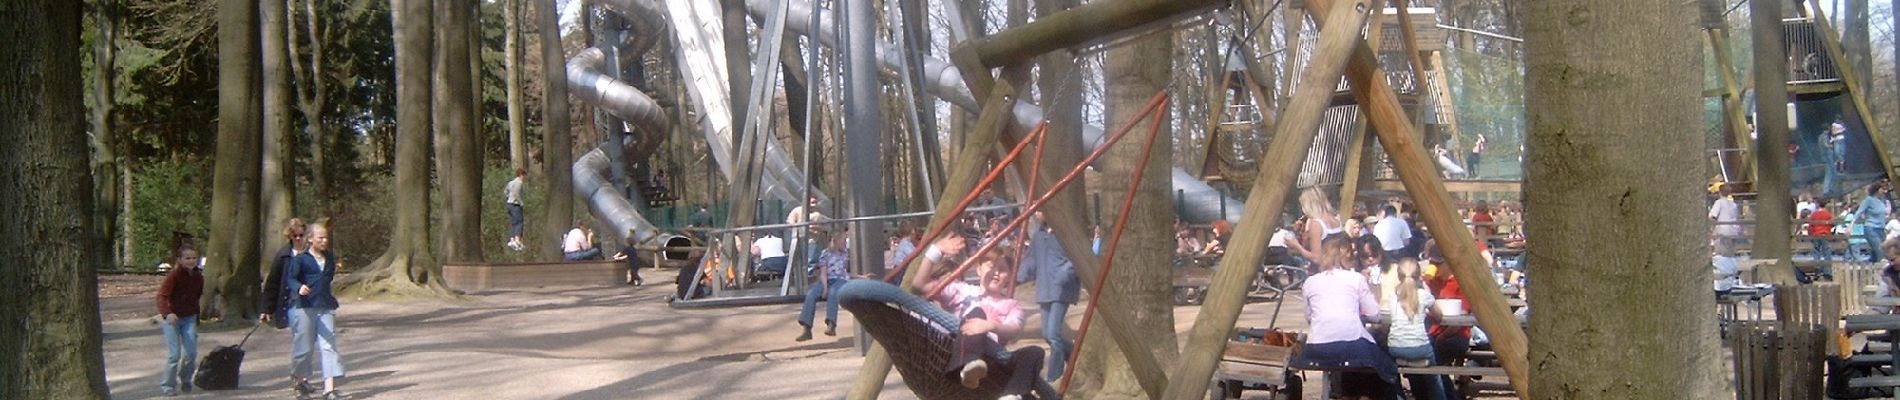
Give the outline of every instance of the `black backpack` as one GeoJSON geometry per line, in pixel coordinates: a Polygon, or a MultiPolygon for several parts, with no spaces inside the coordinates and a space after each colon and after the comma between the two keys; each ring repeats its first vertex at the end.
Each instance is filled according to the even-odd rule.
{"type": "Polygon", "coordinates": [[[255,325],[239,344],[219,347],[206,355],[201,362],[193,380],[193,384],[201,389],[210,390],[226,390],[238,387],[240,370],[245,353],[242,346],[256,330],[255,325]]]}

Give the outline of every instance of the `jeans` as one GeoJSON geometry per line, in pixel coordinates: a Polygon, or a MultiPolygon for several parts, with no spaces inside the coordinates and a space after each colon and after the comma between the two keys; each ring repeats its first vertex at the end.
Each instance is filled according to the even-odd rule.
{"type": "Polygon", "coordinates": [[[182,388],[189,392],[197,365],[197,316],[179,316],[176,324],[160,322],[166,348],[168,353],[164,369],[161,375],[160,387],[161,391],[169,393],[182,388]]]}
{"type": "Polygon", "coordinates": [[[1872,225],[1866,225],[1863,229],[1863,235],[1872,251],[1873,258],[1872,262],[1879,262],[1887,258],[1883,253],[1882,245],[1884,242],[1886,234],[1886,230],[1884,226],[1872,225]]]}
{"type": "Polygon", "coordinates": [[[1040,303],[1044,321],[1042,335],[1049,344],[1051,351],[1046,381],[1052,382],[1059,380],[1064,373],[1069,356],[1074,346],[1072,341],[1066,338],[1064,333],[1065,327],[1066,313],[1071,304],[1058,301],[1040,303]]]}
{"type": "MultiPolygon", "coordinates": [[[[834,295],[825,291],[826,286],[820,285],[813,285],[805,296],[803,304],[798,321],[805,327],[812,327],[815,312],[817,299],[822,295],[826,300],[826,324],[835,324],[838,311],[838,304],[834,295]]],[[[848,279],[833,279],[826,281],[832,292],[846,283],[848,279]]]]}
{"type": "Polygon", "coordinates": [[[334,310],[293,307],[288,312],[293,339],[291,355],[292,376],[296,379],[313,379],[332,378],[343,376],[345,372],[336,349],[335,333],[334,310]],[[322,371],[322,377],[312,376],[314,371],[322,371]]]}
{"type": "Polygon", "coordinates": [[[1823,239],[1816,239],[1812,241],[1814,250],[1816,254],[1816,259],[1820,261],[1831,261],[1831,250],[1829,244],[1829,240],[1823,239]]]}
{"type": "MultiPolygon", "coordinates": [[[[1436,375],[1418,375],[1408,374],[1404,376],[1411,386],[1412,398],[1416,400],[1443,400],[1445,395],[1441,378],[1436,375]]],[[[1395,359],[1412,360],[1422,360],[1433,361],[1435,365],[1434,348],[1429,344],[1411,347],[1391,347],[1387,350],[1395,359]]]]}
{"type": "Polygon", "coordinates": [[[600,249],[596,248],[589,249],[564,253],[564,259],[567,261],[574,261],[593,260],[600,259],[601,255],[600,249]]]}
{"type": "Polygon", "coordinates": [[[520,204],[508,203],[506,208],[509,224],[509,236],[512,238],[521,236],[523,228],[524,218],[523,206],[520,204]]]}

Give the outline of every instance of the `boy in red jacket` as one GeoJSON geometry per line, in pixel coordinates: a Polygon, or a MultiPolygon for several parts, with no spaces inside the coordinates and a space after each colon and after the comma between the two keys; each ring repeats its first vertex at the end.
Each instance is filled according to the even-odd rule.
{"type": "Polygon", "coordinates": [[[200,270],[199,254],[191,244],[178,244],[173,251],[173,268],[162,282],[156,296],[156,304],[162,319],[161,326],[168,354],[164,370],[161,375],[160,390],[165,396],[176,396],[181,389],[184,393],[190,393],[197,356],[197,335],[196,326],[200,309],[199,302],[203,286],[203,276],[200,270]]]}

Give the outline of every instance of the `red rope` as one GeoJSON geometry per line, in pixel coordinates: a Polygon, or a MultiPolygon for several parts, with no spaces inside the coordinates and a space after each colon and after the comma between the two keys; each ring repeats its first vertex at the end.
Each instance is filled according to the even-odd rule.
{"type": "MultiPolygon", "coordinates": [[[[1031,166],[1024,193],[1036,193],[1037,182],[1046,141],[1047,134],[1036,137],[1036,150],[1031,159],[1031,166]]],[[[1013,266],[1012,275],[1020,272],[1023,259],[1026,253],[1029,228],[1026,224],[1016,236],[1018,244],[1012,266],[1013,266]]],[[[1007,296],[1015,297],[1019,279],[1014,279],[1009,282],[1007,296]]],[[[1029,140],[1025,137],[1024,141],[1029,140]]]]}
{"type": "MultiPolygon", "coordinates": [[[[1086,168],[1105,154],[1107,150],[1129,133],[1140,119],[1130,121],[1128,125],[1118,129],[1116,133],[1073,167],[1060,179],[1035,200],[1025,205],[1023,210],[1002,230],[1006,232],[1017,229],[1027,221],[1028,217],[1052,200],[1056,193],[1079,178],[1086,168]]],[[[962,262],[949,276],[960,276],[968,270],[980,256],[995,248],[1001,241],[991,240],[986,242],[962,262]]],[[[1157,93],[1140,115],[1146,116],[1156,112],[1167,103],[1166,91],[1157,93]]],[[[924,298],[933,298],[954,280],[941,280],[924,293],[924,298]]],[[[1150,132],[1151,140],[1158,130],[1150,132]]]]}
{"type": "MultiPolygon", "coordinates": [[[[1125,192],[1118,216],[1102,255],[1102,266],[1095,282],[1090,289],[1090,297],[1076,339],[1074,349],[1067,360],[1062,385],[1058,393],[1066,396],[1072,382],[1072,376],[1090,328],[1094,314],[1108,276],[1112,270],[1115,255],[1118,248],[1118,244],[1130,215],[1130,211],[1151,155],[1153,146],[1158,138],[1159,127],[1162,120],[1159,113],[1145,112],[1130,124],[1152,116],[1149,134],[1129,187],[1125,192]]],[[[1165,104],[1165,90],[1156,95],[1165,104]]],[[[1124,349],[1124,351],[1147,351],[1144,349],[1124,349]]]]}
{"type": "Polygon", "coordinates": [[[975,187],[950,210],[950,218],[946,218],[933,227],[922,237],[915,250],[894,268],[887,272],[883,279],[887,282],[893,282],[920,256],[926,252],[927,246],[941,236],[948,226],[957,222],[981,192],[999,178],[1005,170],[1028,146],[1031,137],[1040,137],[1046,133],[1046,122],[1038,124],[1036,128],[1018,144],[980,180],[975,187]]]}

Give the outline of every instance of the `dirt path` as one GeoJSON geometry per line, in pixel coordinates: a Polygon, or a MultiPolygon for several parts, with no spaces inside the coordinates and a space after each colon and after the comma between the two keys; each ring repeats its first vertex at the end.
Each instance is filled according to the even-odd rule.
{"type": "MultiPolygon", "coordinates": [[[[796,304],[708,310],[675,310],[665,305],[666,286],[592,288],[546,288],[484,292],[451,302],[374,302],[345,299],[338,314],[340,350],[349,373],[342,385],[351,398],[428,399],[839,399],[848,388],[862,359],[853,348],[854,321],[845,312],[841,317],[839,335],[801,343],[790,340],[798,334],[796,304]]],[[[114,289],[119,295],[105,298],[105,349],[109,384],[115,398],[157,397],[156,377],[163,363],[162,337],[144,309],[151,307],[150,293],[114,289]]],[[[241,389],[217,393],[215,397],[245,399],[287,398],[289,334],[265,328],[250,338],[241,389]]],[[[201,333],[199,354],[240,341],[245,331],[230,328],[201,333]]],[[[1240,320],[1240,326],[1267,326],[1273,302],[1250,304],[1240,320]]],[[[1300,328],[1304,306],[1294,299],[1280,312],[1280,326],[1300,328]]],[[[895,373],[886,380],[885,399],[913,399],[895,373]]],[[[1199,307],[1177,307],[1176,331],[1187,331],[1199,307]]],[[[1083,307],[1072,307],[1070,326],[1079,323],[1083,307]]],[[[112,281],[134,287],[145,278],[112,281]]],[[[1027,326],[1040,326],[1040,317],[1033,312],[1027,326]]],[[[1034,339],[1017,341],[1016,345],[1044,345],[1034,339]]],[[[1317,399],[1317,391],[1309,390],[1306,397],[1317,399]]],[[[203,391],[189,397],[211,397],[203,391]]]]}

